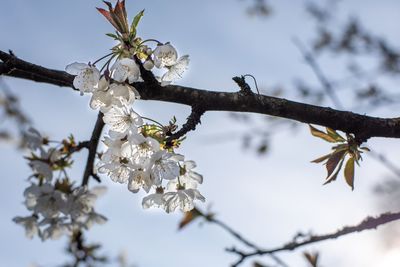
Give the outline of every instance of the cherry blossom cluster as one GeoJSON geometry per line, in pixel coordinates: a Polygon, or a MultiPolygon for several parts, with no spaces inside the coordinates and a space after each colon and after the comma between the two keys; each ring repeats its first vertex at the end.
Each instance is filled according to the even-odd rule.
{"type": "Polygon", "coordinates": [[[128,190],[135,193],[142,190],[148,194],[142,201],[143,208],[158,207],[169,213],[179,209],[185,212],[193,209],[195,200],[205,200],[196,187],[203,182],[202,176],[194,171],[196,164],[192,161],[185,161],[184,157],[174,152],[182,140],[167,140],[177,126],[172,121],[168,126],[164,126],[151,119],[143,118],[133,110],[132,106],[136,99],[140,98],[138,91],[134,87],[134,83],[142,81],[139,63],[149,72],[154,68],[167,70],[158,79],[161,86],[167,85],[179,78],[187,68],[190,58],[186,55],[178,58],[177,50],[169,43],[161,43],[153,39],[143,40],[136,36],[136,26],[143,15],[143,11],[136,16],[129,29],[124,3],[119,1],[114,8],[108,1],[109,11],[98,9],[112,24],[117,29],[116,34],[107,34],[119,42],[113,49],[111,54],[100,59],[112,56],[99,71],[95,64],[73,63],[66,67],[66,71],[75,76],[73,83],[74,87],[80,90],[81,94],[91,94],[90,107],[94,109],[99,109],[103,114],[103,121],[108,127],[108,132],[105,136],[103,142],[106,148],[97,164],[97,172],[108,175],[112,181],[123,184],[127,184],[128,190]],[[156,42],[157,46],[153,49],[148,46],[147,42],[156,42]],[[144,123],[146,119],[156,123],[152,124],[144,123]],[[108,67],[115,57],[114,65],[108,67]]]}
{"type": "Polygon", "coordinates": [[[32,238],[37,235],[43,240],[50,239],[57,239],[65,234],[69,235],[73,232],[80,229],[89,229],[94,223],[101,224],[107,220],[103,215],[96,213],[93,207],[97,197],[105,192],[105,187],[95,187],[89,191],[86,185],[74,187],[70,182],[64,169],[72,164],[70,157],[71,151],[75,144],[72,137],[62,142],[59,148],[49,146],[49,141],[41,136],[37,130],[30,128],[26,133],[27,146],[31,149],[31,155],[26,157],[33,172],[30,178],[31,185],[25,189],[24,194],[25,199],[24,203],[31,215],[23,217],[18,216],[12,220],[16,223],[22,225],[25,229],[27,237],[32,238]],[[54,178],[55,172],[59,172],[59,178],[54,178]]]}

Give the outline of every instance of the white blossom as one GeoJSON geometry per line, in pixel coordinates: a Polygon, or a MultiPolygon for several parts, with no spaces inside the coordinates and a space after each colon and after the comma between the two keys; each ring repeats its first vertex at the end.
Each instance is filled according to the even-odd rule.
{"type": "Polygon", "coordinates": [[[163,180],[170,180],[174,179],[179,176],[179,171],[180,171],[179,167],[178,162],[180,156],[166,151],[167,150],[160,150],[153,155],[151,160],[152,166],[150,171],[152,178],[155,182],[159,182],[163,180]]]}
{"type": "Polygon", "coordinates": [[[50,190],[46,187],[42,188],[44,186],[41,186],[41,193],[36,200],[36,204],[34,208],[34,212],[40,214],[46,218],[53,218],[58,216],[60,212],[66,213],[67,207],[67,200],[65,194],[53,188],[50,190]]]}
{"type": "Polygon", "coordinates": [[[143,198],[142,202],[142,206],[145,210],[146,209],[153,207],[160,208],[164,208],[165,202],[163,198],[163,193],[155,192],[157,193],[151,194],[143,198]]]}
{"type": "Polygon", "coordinates": [[[142,118],[131,108],[125,103],[124,105],[120,107],[116,106],[112,106],[104,115],[103,120],[106,124],[110,126],[111,130],[121,133],[125,133],[130,130],[130,131],[137,132],[137,127],[142,126],[143,122],[142,118]]]}
{"type": "Polygon", "coordinates": [[[40,158],[31,160],[29,164],[35,173],[35,175],[37,175],[41,178],[43,178],[48,181],[51,181],[53,177],[53,173],[52,164],[60,159],[60,152],[57,150],[53,148],[49,148],[47,151],[42,148],[40,148],[40,158]]]}
{"type": "Polygon", "coordinates": [[[75,88],[80,90],[81,94],[94,91],[100,79],[100,73],[98,69],[94,66],[91,66],[87,64],[74,62],[66,67],[66,72],[73,75],[77,75],[76,76],[73,81],[73,84],[75,88]]]}
{"type": "Polygon", "coordinates": [[[176,50],[170,43],[166,43],[166,44],[157,46],[153,53],[154,57],[154,63],[157,68],[161,68],[171,66],[175,64],[177,60],[178,55],[176,50]]]}
{"type": "Polygon", "coordinates": [[[141,189],[139,188],[143,188],[144,191],[148,193],[153,185],[155,185],[153,180],[151,179],[150,172],[146,169],[138,169],[131,172],[130,175],[128,183],[128,190],[134,193],[136,193],[141,189]]]}
{"type": "Polygon", "coordinates": [[[87,229],[91,228],[93,224],[97,224],[101,225],[107,222],[107,218],[104,216],[100,214],[93,211],[88,214],[87,213],[87,218],[85,222],[84,223],[84,227],[87,229]]]}
{"type": "Polygon", "coordinates": [[[112,73],[112,78],[115,80],[119,82],[124,82],[128,79],[129,83],[132,83],[138,80],[140,75],[140,70],[135,61],[129,58],[123,58],[121,59],[116,61],[112,67],[111,69],[112,73]]]}
{"type": "MultiPolygon", "coordinates": [[[[37,204],[37,199],[40,195],[41,193],[41,189],[38,185],[34,184],[31,184],[31,186],[27,187],[24,192],[25,201],[24,203],[27,209],[29,210],[33,210],[37,204]]],[[[47,186],[47,184],[43,185],[46,186],[47,186]]],[[[49,186],[51,187],[50,184],[49,186]]]]}
{"type": "Polygon", "coordinates": [[[90,102],[90,107],[93,109],[102,108],[107,107],[111,105],[112,97],[109,91],[108,92],[109,85],[109,81],[103,76],[99,81],[94,91],[92,92],[92,96],[90,102]]]}
{"type": "Polygon", "coordinates": [[[151,159],[152,155],[160,150],[160,145],[158,141],[153,138],[149,137],[145,137],[139,133],[135,134],[128,135],[128,142],[123,143],[121,147],[121,156],[129,158],[136,164],[144,168],[145,165],[148,165],[148,163],[151,159]]]}
{"type": "Polygon", "coordinates": [[[25,217],[15,217],[12,221],[25,227],[26,233],[30,238],[37,234],[44,240],[49,239],[57,239],[64,234],[71,234],[71,231],[83,228],[87,229],[94,223],[103,223],[107,220],[103,215],[99,214],[94,211],[94,204],[96,199],[105,192],[105,187],[98,186],[89,191],[86,186],[75,188],[71,193],[65,193],[55,189],[53,185],[46,183],[47,184],[37,185],[33,184],[25,190],[24,194],[26,198],[26,207],[34,212],[33,216],[25,217]],[[43,219],[38,223],[39,217],[43,219]]]}
{"type": "Polygon", "coordinates": [[[177,62],[169,67],[168,66],[168,70],[161,78],[161,86],[165,86],[181,78],[182,78],[183,73],[188,69],[189,61],[189,57],[190,56],[186,55],[180,58],[177,62]]]}
{"type": "Polygon", "coordinates": [[[192,170],[196,167],[196,163],[193,161],[185,161],[179,165],[181,165],[179,180],[179,181],[186,189],[191,188],[196,189],[198,184],[202,184],[203,180],[203,176],[198,173],[192,170]]]}
{"type": "Polygon", "coordinates": [[[28,210],[33,210],[37,214],[39,214],[46,218],[57,217],[60,212],[66,212],[67,199],[63,193],[57,190],[50,184],[44,184],[40,186],[32,185],[25,190],[24,194],[26,198],[25,204],[28,210]]]}
{"type": "Polygon", "coordinates": [[[39,132],[35,129],[33,127],[29,127],[29,128],[24,134],[25,140],[28,147],[30,149],[33,151],[34,151],[40,148],[43,144],[43,138],[39,132]]]}
{"type": "Polygon", "coordinates": [[[62,218],[46,218],[39,223],[39,226],[47,226],[44,230],[40,232],[40,236],[43,241],[49,239],[55,240],[60,238],[62,235],[66,234],[70,234],[72,229],[71,225],[67,223],[65,223],[66,218],[64,217],[60,217],[62,218]]]}
{"type": "Polygon", "coordinates": [[[112,162],[109,162],[102,165],[99,165],[99,172],[102,173],[107,173],[114,182],[123,183],[121,184],[127,183],[129,178],[132,171],[132,168],[130,163],[128,159],[116,157],[112,162]]]}
{"type": "Polygon", "coordinates": [[[53,177],[53,172],[51,166],[46,162],[39,160],[33,160],[30,162],[30,166],[35,172],[35,173],[46,180],[51,181],[53,177]]]}
{"type": "Polygon", "coordinates": [[[123,106],[126,102],[127,104],[131,104],[133,103],[135,99],[139,99],[140,97],[139,93],[138,92],[133,86],[125,84],[111,84],[110,88],[110,92],[113,98],[112,99],[112,105],[123,106]]]}
{"type": "Polygon", "coordinates": [[[193,201],[195,200],[199,200],[203,202],[205,201],[205,199],[200,193],[197,189],[179,189],[175,192],[168,192],[163,195],[163,198],[165,205],[164,207],[166,212],[169,213],[175,211],[177,207],[178,208],[183,212],[191,211],[194,207],[193,201]]]}
{"type": "Polygon", "coordinates": [[[79,220],[83,218],[93,210],[93,206],[95,201],[98,197],[96,195],[88,191],[87,187],[85,186],[83,187],[79,187],[74,190],[71,194],[68,199],[68,212],[73,220],[79,220]]]}
{"type": "Polygon", "coordinates": [[[33,216],[22,217],[18,216],[14,218],[13,219],[14,223],[22,225],[25,229],[25,233],[27,238],[31,239],[36,235],[38,235],[39,231],[39,229],[37,219],[38,219],[36,215],[31,215],[33,216]]]}

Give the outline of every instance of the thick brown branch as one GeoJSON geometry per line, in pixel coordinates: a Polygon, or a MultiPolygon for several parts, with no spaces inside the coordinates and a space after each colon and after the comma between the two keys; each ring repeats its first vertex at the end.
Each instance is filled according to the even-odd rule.
{"type": "MultiPolygon", "coordinates": [[[[263,95],[254,95],[245,96],[239,92],[232,93],[228,92],[218,92],[198,89],[176,85],[171,85],[163,87],[156,83],[150,84],[142,82],[138,82],[133,84],[140,93],[143,100],[156,100],[177,103],[192,106],[196,105],[200,107],[205,111],[226,111],[247,112],[263,114],[295,120],[300,122],[320,125],[328,127],[348,133],[353,133],[361,140],[365,140],[371,137],[383,137],[400,138],[400,118],[395,118],[387,119],[367,116],[344,111],[335,110],[330,108],[311,105],[263,95]]],[[[28,79],[27,75],[24,76],[20,71],[28,72],[36,78],[41,77],[45,77],[49,80],[41,80],[44,82],[62,86],[67,85],[72,87],[73,76],[61,71],[47,69],[24,61],[0,51],[0,58],[5,63],[0,63],[1,68],[5,68],[2,64],[19,71],[14,71],[3,73],[5,75],[28,79]]]]}
{"type": "Polygon", "coordinates": [[[98,181],[100,181],[98,175],[93,172],[95,159],[97,151],[97,149],[100,138],[104,125],[103,118],[103,114],[99,111],[97,118],[92,134],[92,135],[88,144],[88,156],[86,165],[82,181],[82,186],[87,185],[91,176],[98,181]]]}
{"type": "Polygon", "coordinates": [[[322,241],[331,239],[335,239],[345,235],[353,233],[371,229],[375,229],[379,226],[390,222],[395,221],[400,219],[400,212],[394,213],[387,212],[376,217],[368,217],[361,222],[357,225],[353,226],[347,226],[335,232],[329,234],[321,235],[312,235],[301,241],[299,241],[296,239],[292,241],[287,243],[282,246],[271,249],[259,249],[249,253],[237,250],[235,248],[226,250],[236,254],[241,258],[232,266],[237,266],[241,263],[246,259],[255,256],[260,255],[264,255],[284,251],[291,251],[303,246],[322,241]]]}
{"type": "Polygon", "coordinates": [[[73,78],[74,77],[63,71],[54,70],[45,68],[22,60],[18,58],[11,54],[0,51],[0,60],[4,61],[0,65],[0,75],[5,75],[19,78],[52,84],[60,86],[65,86],[72,87],[73,78]]]}

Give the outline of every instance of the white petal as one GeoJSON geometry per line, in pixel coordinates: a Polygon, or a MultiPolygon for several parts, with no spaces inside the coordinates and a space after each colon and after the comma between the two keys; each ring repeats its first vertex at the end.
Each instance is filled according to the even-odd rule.
{"type": "Polygon", "coordinates": [[[72,75],[77,75],[83,70],[87,68],[90,68],[88,64],[75,62],[66,66],[66,69],[65,67],[66,72],[72,75]]]}

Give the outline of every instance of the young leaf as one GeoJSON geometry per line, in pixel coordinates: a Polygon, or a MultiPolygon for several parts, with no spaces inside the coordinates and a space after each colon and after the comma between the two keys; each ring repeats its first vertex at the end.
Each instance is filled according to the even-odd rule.
{"type": "Polygon", "coordinates": [[[144,11],[144,9],[138,13],[134,18],[131,24],[130,30],[131,32],[135,31],[136,33],[136,30],[137,26],[144,14],[145,9],[144,11]]]}
{"type": "Polygon", "coordinates": [[[121,33],[128,33],[129,29],[125,7],[125,2],[124,0],[120,1],[122,2],[118,1],[117,2],[113,11],[111,14],[116,16],[114,20],[120,25],[121,29],[121,33]]]}
{"type": "Polygon", "coordinates": [[[318,137],[328,142],[334,143],[337,142],[336,139],[325,133],[321,131],[310,125],[309,125],[311,133],[313,136],[318,137]]]}
{"type": "Polygon", "coordinates": [[[326,164],[326,168],[328,173],[327,176],[328,179],[336,168],[340,161],[343,160],[346,153],[345,149],[340,151],[335,151],[328,160],[326,164]]]}
{"type": "Polygon", "coordinates": [[[319,163],[324,161],[329,158],[332,154],[329,154],[322,156],[310,162],[315,163],[319,163]]]}
{"type": "Polygon", "coordinates": [[[345,167],[344,172],[345,179],[348,185],[354,190],[354,164],[355,160],[352,156],[351,158],[349,158],[347,162],[345,167]]]}
{"type": "Polygon", "coordinates": [[[105,10],[101,8],[97,8],[98,11],[113,25],[115,29],[119,30],[117,31],[121,30],[119,29],[119,25],[115,22],[113,17],[111,13],[110,12],[105,10]]]}
{"type": "Polygon", "coordinates": [[[311,265],[312,267],[316,267],[318,266],[318,262],[319,254],[318,252],[314,253],[304,252],[303,254],[307,260],[311,265]]]}
{"type": "Polygon", "coordinates": [[[118,40],[118,36],[114,34],[110,33],[106,33],[106,35],[116,40],[118,40]]]}
{"type": "Polygon", "coordinates": [[[331,182],[336,180],[338,174],[342,167],[344,161],[344,157],[343,157],[340,162],[338,167],[335,173],[330,177],[328,176],[330,178],[327,178],[323,185],[325,185],[331,182]]]}
{"type": "Polygon", "coordinates": [[[344,142],[347,140],[345,139],[339,134],[334,130],[328,127],[326,127],[326,128],[328,135],[335,139],[338,142],[344,142]]]}
{"type": "Polygon", "coordinates": [[[193,210],[184,213],[184,216],[180,222],[178,226],[178,230],[180,230],[187,225],[193,221],[200,216],[202,216],[202,214],[198,209],[194,208],[193,210]]]}

